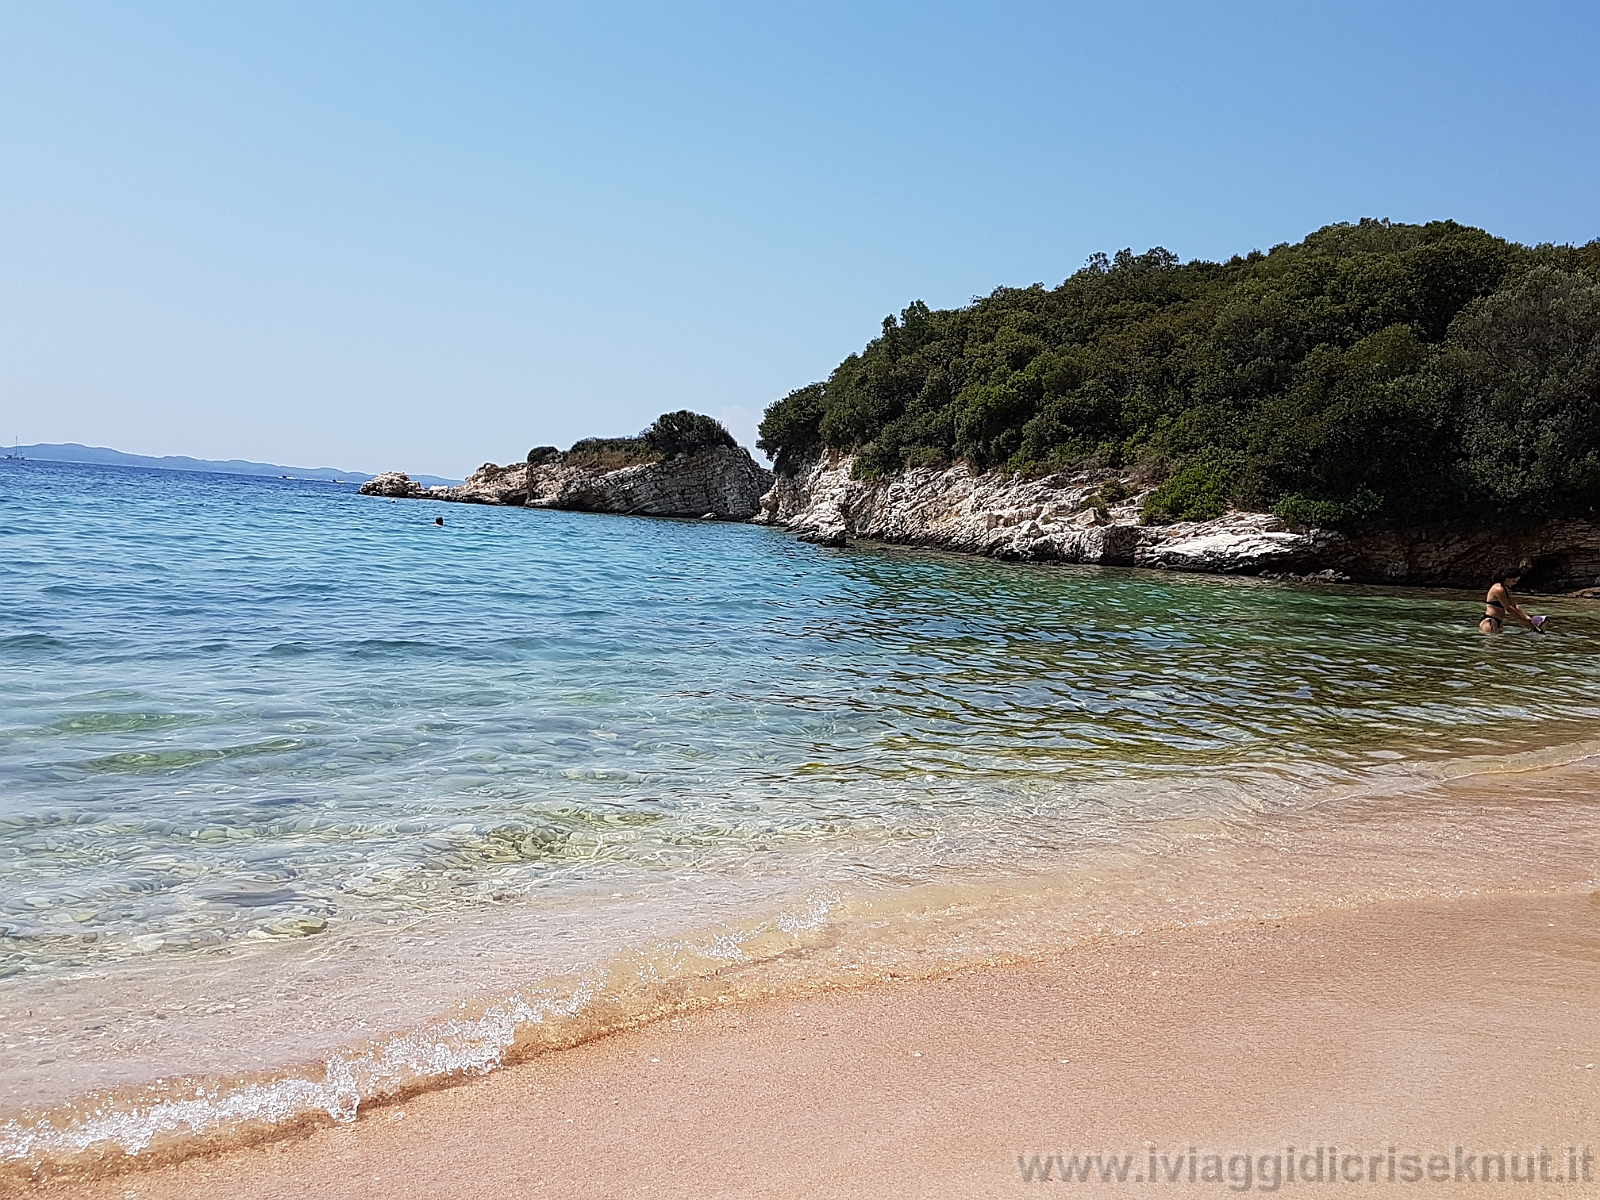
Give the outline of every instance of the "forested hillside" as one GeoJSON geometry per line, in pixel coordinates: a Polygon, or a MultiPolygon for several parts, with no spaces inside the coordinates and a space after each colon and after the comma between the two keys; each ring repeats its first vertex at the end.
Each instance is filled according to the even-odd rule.
{"type": "Polygon", "coordinates": [[[1097,256],[1058,287],[1000,288],[962,309],[933,311],[919,301],[884,321],[881,334],[830,374],[767,408],[759,444],[785,467],[821,447],[858,452],[857,472],[870,475],[955,461],[1038,474],[1087,464],[1139,470],[1162,482],[1145,507],[1148,522],[1207,517],[1232,506],[1273,512],[1306,525],[1392,526],[1450,517],[1480,522],[1587,513],[1600,504],[1600,245],[1524,247],[1448,220],[1417,226],[1367,220],[1325,227],[1300,242],[1217,262],[1181,262],[1165,249],[1097,256]]]}

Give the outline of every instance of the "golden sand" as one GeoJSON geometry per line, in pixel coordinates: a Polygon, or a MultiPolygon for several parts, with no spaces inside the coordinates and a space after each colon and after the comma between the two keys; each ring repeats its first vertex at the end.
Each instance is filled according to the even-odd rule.
{"type": "MultiPolygon", "coordinates": [[[[1485,1153],[1538,1157],[1551,1181],[1513,1192],[1600,1197],[1600,1182],[1552,1182],[1570,1168],[1567,1147],[1600,1147],[1600,893],[1556,892],[1390,902],[1296,918],[1157,931],[1085,944],[1026,965],[718,1008],[531,1060],[461,1086],[364,1112],[354,1124],[99,1181],[64,1180],[38,1189],[45,1196],[184,1198],[651,1196],[971,1197],[1037,1193],[1018,1165],[1094,1154],[1131,1156],[1128,1182],[1048,1184],[1083,1196],[1235,1194],[1203,1174],[1251,1159],[1253,1192],[1267,1190],[1257,1164],[1336,1149],[1344,1171],[1334,1195],[1481,1195],[1501,1188],[1455,1180],[1455,1149],[1475,1173],[1485,1153]],[[1417,1154],[1422,1183],[1404,1184],[1407,1154],[1417,1154]],[[1385,1179],[1390,1146],[1400,1167],[1395,1183],[1385,1179]],[[1155,1149],[1158,1181],[1139,1183],[1155,1149]],[[1187,1181],[1192,1146],[1197,1182],[1187,1181]]],[[[1314,1186],[1299,1179],[1278,1186],[1292,1195],[1314,1186]]]]}

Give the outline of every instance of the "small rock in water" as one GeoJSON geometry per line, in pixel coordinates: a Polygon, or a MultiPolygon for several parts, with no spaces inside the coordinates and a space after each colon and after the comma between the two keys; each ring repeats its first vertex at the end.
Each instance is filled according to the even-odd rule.
{"type": "Polygon", "coordinates": [[[327,919],[318,916],[308,915],[298,915],[269,922],[255,930],[251,931],[250,937],[283,938],[310,936],[325,931],[328,926],[327,919]]]}
{"type": "Polygon", "coordinates": [[[798,540],[804,542],[821,546],[840,548],[848,546],[848,537],[843,528],[838,527],[816,528],[800,533],[798,540]]]}

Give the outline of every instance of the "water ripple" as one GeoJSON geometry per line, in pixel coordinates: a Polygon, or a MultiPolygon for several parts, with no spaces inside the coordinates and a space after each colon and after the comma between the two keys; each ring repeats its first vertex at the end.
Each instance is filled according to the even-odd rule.
{"type": "Polygon", "coordinates": [[[251,936],[313,936],[321,923],[388,920],[395,911],[436,911],[548,886],[596,887],[621,870],[680,876],[830,850],[867,873],[909,870],[904,861],[1012,865],[1168,812],[1277,805],[1330,782],[1589,737],[1600,711],[1600,620],[1581,602],[1551,602],[1552,636],[1477,636],[1474,596],[1009,564],[893,550],[823,551],[756,527],[465,507],[435,530],[431,506],[374,501],[328,485],[28,463],[0,472],[7,571],[0,579],[0,788],[0,968],[55,969],[115,955],[208,953],[251,936]]]}

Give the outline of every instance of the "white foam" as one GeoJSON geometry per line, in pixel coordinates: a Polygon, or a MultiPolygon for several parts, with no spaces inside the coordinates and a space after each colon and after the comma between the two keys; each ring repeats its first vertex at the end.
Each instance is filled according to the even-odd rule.
{"type": "MultiPolygon", "coordinates": [[[[334,1055],[325,1060],[321,1079],[290,1075],[266,1082],[203,1086],[191,1096],[120,1108],[111,1102],[83,1117],[59,1125],[47,1115],[30,1124],[14,1119],[0,1126],[0,1162],[38,1161],[73,1157],[112,1145],[133,1157],[158,1140],[197,1136],[259,1123],[275,1124],[320,1112],[340,1123],[354,1121],[362,1105],[393,1096],[407,1086],[454,1075],[481,1075],[501,1067],[523,1027],[579,1017],[606,988],[606,973],[595,969],[567,986],[520,990],[471,1017],[451,1017],[383,1040],[368,1048],[334,1055]]],[[[747,927],[715,930],[698,939],[663,944],[656,949],[727,963],[749,962],[744,945],[774,928],[793,937],[818,929],[841,900],[837,892],[819,891],[805,897],[802,908],[747,927]]],[[[636,975],[648,984],[661,984],[676,976],[657,967],[659,954],[649,956],[636,975]]]]}

